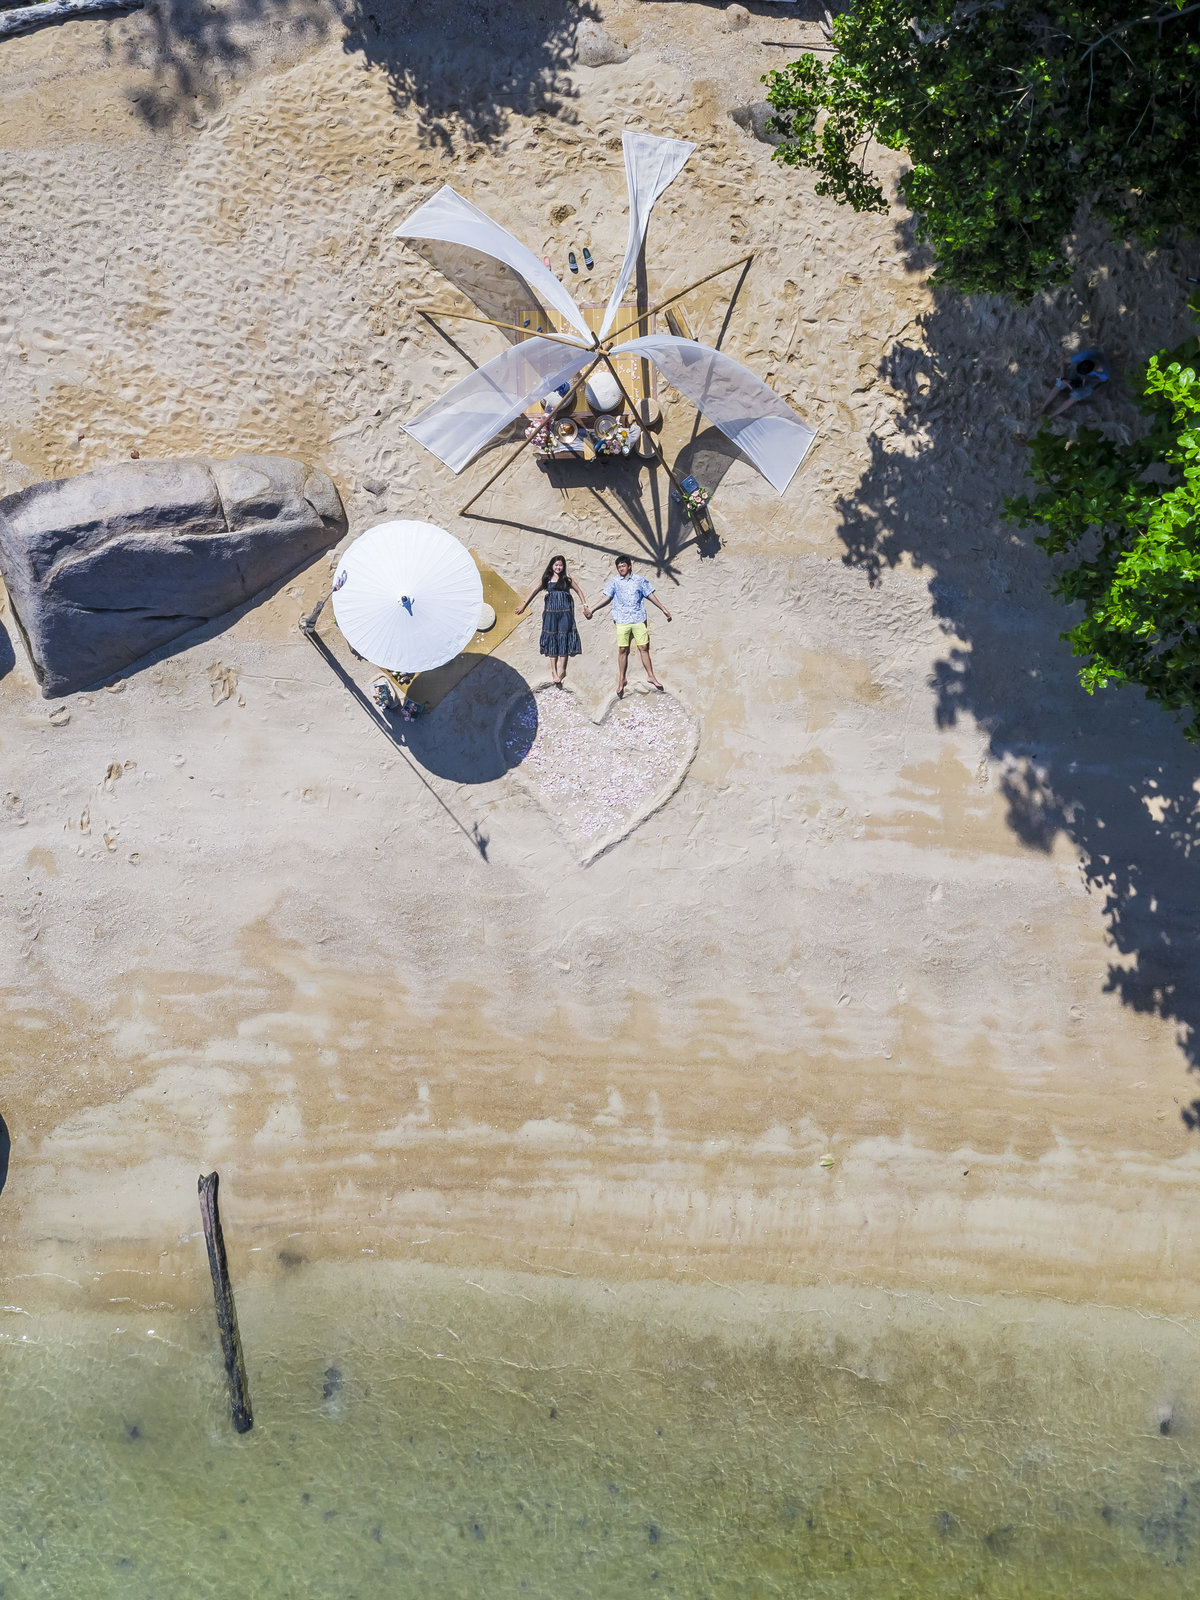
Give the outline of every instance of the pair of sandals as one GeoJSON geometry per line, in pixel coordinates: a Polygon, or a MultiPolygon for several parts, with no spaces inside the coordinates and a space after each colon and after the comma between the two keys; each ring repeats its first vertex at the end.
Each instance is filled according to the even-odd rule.
{"type": "MultiPolygon", "coordinates": [[[[589,249],[584,246],[582,253],[585,265],[589,273],[593,270],[594,262],[589,249]]],[[[568,260],[570,271],[574,274],[578,274],[579,269],[574,250],[568,252],[568,260]]]]}

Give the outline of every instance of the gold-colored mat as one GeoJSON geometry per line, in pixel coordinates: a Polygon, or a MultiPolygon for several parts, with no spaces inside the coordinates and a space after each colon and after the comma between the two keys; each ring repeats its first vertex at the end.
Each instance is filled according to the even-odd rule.
{"type": "MultiPolygon", "coordinates": [[[[523,334],[522,338],[544,333],[576,332],[559,312],[546,310],[529,302],[511,302],[504,315],[516,327],[528,327],[528,334],[523,334]]],[[[613,355],[613,363],[628,394],[635,402],[655,397],[657,393],[657,371],[651,364],[635,356],[613,355]]],[[[587,327],[598,335],[607,306],[601,303],[587,303],[578,306],[587,327]]],[[[614,327],[620,327],[638,317],[637,303],[623,303],[618,309],[614,327]]],[[[630,330],[627,337],[632,338],[643,332],[656,332],[656,318],[646,317],[641,327],[630,330]]],[[[536,402],[527,409],[526,415],[541,416],[543,412],[540,402],[536,402]]]]}
{"type": "Polygon", "coordinates": [[[431,711],[485,658],[495,650],[531,613],[518,616],[515,611],[521,599],[506,582],[471,549],[471,555],[481,575],[484,601],[496,612],[496,623],[486,632],[477,632],[464,651],[441,667],[416,675],[407,686],[406,695],[431,711]]]}

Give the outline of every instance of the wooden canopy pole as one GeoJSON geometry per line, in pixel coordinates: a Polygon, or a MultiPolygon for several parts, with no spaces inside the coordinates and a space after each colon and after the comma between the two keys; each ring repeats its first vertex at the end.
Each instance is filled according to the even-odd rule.
{"type": "Polygon", "coordinates": [[[423,315],[430,317],[440,316],[470,321],[522,334],[526,336],[543,338],[575,348],[586,350],[590,348],[578,338],[570,338],[557,334],[537,332],[508,323],[449,310],[439,307],[427,308],[419,308],[423,315]]]}
{"type": "Polygon", "coordinates": [[[531,440],[526,437],[500,467],[460,509],[459,515],[464,516],[476,502],[510,467],[524,450],[531,440]]]}
{"type": "MultiPolygon", "coordinates": [[[[652,447],[654,452],[680,497],[681,505],[686,509],[686,499],[681,483],[677,480],[662,451],[648,426],[643,422],[642,430],[652,447]]],[[[628,409],[635,418],[640,417],[636,407],[625,387],[617,369],[607,352],[602,357],[617,384],[628,409]]]]}
{"type": "MultiPolygon", "coordinates": [[[[499,468],[460,510],[459,515],[465,515],[477,500],[506,472],[532,440],[527,436],[499,468]]],[[[577,375],[571,387],[575,390],[581,382],[586,382],[587,378],[599,363],[607,358],[602,352],[581,374],[577,375]]],[[[563,403],[568,396],[561,398],[550,414],[551,418],[557,417],[563,403]]]]}
{"type": "Polygon", "coordinates": [[[623,334],[636,327],[642,322],[647,320],[713,279],[753,260],[752,253],[696,281],[681,291],[648,310],[606,337],[605,344],[610,345],[623,334]]]}

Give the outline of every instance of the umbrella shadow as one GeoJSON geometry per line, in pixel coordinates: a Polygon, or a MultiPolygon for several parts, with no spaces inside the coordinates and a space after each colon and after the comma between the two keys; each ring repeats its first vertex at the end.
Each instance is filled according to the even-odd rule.
{"type": "Polygon", "coordinates": [[[414,723],[399,722],[396,730],[398,741],[426,771],[439,778],[459,784],[474,785],[496,781],[526,758],[537,732],[536,698],[528,682],[505,662],[488,655],[433,710],[414,723]],[[499,721],[513,704],[520,706],[522,727],[528,727],[528,736],[500,742],[495,734],[499,721]]]}
{"type": "Polygon", "coordinates": [[[2,1114],[0,1114],[0,1193],[4,1189],[8,1175],[11,1140],[8,1128],[2,1114]]]}
{"type": "Polygon", "coordinates": [[[380,712],[374,702],[334,653],[326,640],[316,630],[301,623],[301,631],[324,660],[339,681],[374,725],[401,755],[409,767],[454,824],[470,842],[484,862],[488,861],[489,836],[482,832],[477,822],[468,827],[427,779],[410,753],[407,739],[399,728],[413,726],[408,724],[397,725],[396,720],[380,712]]]}
{"type": "Polygon", "coordinates": [[[400,715],[383,713],[315,627],[302,627],[303,633],[368,718],[402,756],[411,770],[484,860],[488,860],[489,837],[475,821],[469,828],[430,782],[426,774],[455,784],[475,785],[496,781],[526,758],[537,732],[536,698],[525,678],[494,656],[485,657],[439,704],[416,722],[406,722],[400,715]],[[513,706],[520,707],[528,737],[498,741],[496,730],[513,706]]]}

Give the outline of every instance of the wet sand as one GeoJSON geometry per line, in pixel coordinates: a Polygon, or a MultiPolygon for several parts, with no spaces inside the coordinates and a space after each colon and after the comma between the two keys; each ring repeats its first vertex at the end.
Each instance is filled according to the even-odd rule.
{"type": "MultiPolygon", "coordinates": [[[[31,1310],[202,1298],[195,1175],[219,1167],[235,1261],[391,1259],[617,1280],[1035,1294],[1179,1315],[1198,1305],[1200,1149],[1185,1117],[1196,1094],[1196,761],[1173,726],[1129,694],[1089,699],[1078,689],[1039,552],[996,514],[1021,481],[1021,444],[1062,341],[1083,333],[1123,364],[1182,335],[1187,249],[1147,257],[1083,237],[1076,282],[1028,310],[936,294],[901,217],[856,217],[822,200],[729,119],[780,54],[759,45],[795,19],[722,36],[708,7],[626,2],[603,13],[634,54],[623,65],[572,69],[563,44],[580,11],[472,13],[454,42],[431,24],[379,34],[314,9],[229,20],[222,68],[150,13],[71,25],[7,43],[0,61],[0,146],[9,241],[0,264],[0,459],[7,488],[129,457],[251,449],[306,454],[336,477],[357,533],[389,514],[429,518],[461,536],[522,594],[557,550],[594,594],[622,549],[667,593],[676,621],[654,625],[657,670],[700,724],[697,753],[672,799],[587,867],[501,753],[503,716],[545,674],[526,624],[399,749],[387,743],[294,628],[329,580],[324,560],[230,623],[64,707],[40,700],[8,612],[12,664],[0,682],[3,1112],[13,1149],[1,1206],[9,1303],[31,1310]],[[602,299],[624,246],[620,129],[626,124],[695,139],[700,147],[655,214],[647,260],[656,293],[754,248],[723,342],[797,405],[821,437],[783,499],[668,400],[664,439],[715,491],[719,551],[689,542],[648,468],[552,480],[526,461],[464,520],[455,512],[496,456],[454,479],[397,426],[469,367],[415,310],[453,294],[390,230],[447,180],[563,268],[568,247],[590,243],[602,299]]],[[[570,674],[582,705],[599,708],[612,685],[610,625],[596,621],[570,674]]],[[[721,335],[729,290],[711,284],[687,308],[699,337],[721,335]]],[[[499,349],[498,335],[460,323],[452,338],[477,361],[499,349]]],[[[1116,384],[1096,412],[1128,429],[1135,413],[1116,384]]]]}

